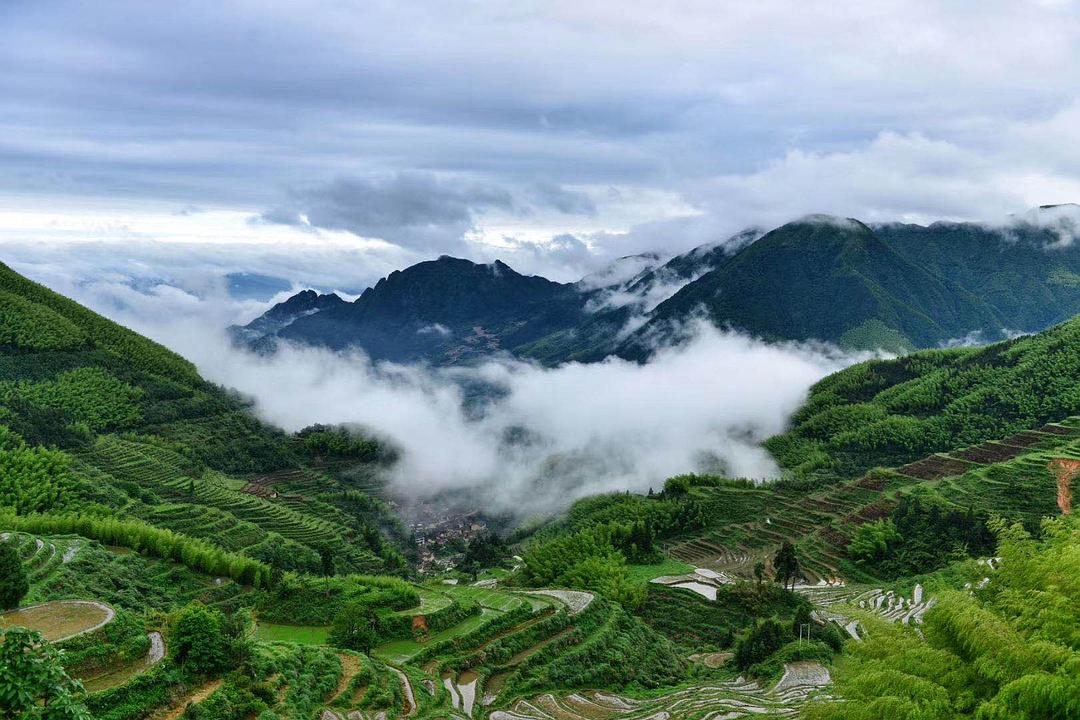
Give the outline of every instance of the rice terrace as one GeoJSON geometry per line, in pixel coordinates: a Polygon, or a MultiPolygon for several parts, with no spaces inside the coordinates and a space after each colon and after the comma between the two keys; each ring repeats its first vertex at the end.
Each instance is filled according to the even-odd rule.
{"type": "Polygon", "coordinates": [[[1080,720],[1080,152],[1080,0],[982,3],[574,0],[475,2],[9,0],[0,4],[0,607],[0,720],[1080,720]]]}

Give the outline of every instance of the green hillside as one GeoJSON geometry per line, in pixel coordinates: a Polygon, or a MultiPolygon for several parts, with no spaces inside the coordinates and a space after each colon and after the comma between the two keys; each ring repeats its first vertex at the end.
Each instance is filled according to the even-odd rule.
{"type": "Polygon", "coordinates": [[[927,346],[977,330],[994,330],[1002,326],[1003,318],[974,295],[951,280],[899,255],[867,226],[855,220],[826,217],[813,217],[774,229],[658,306],[652,315],[651,324],[688,319],[702,306],[715,325],[735,327],[767,339],[829,340],[847,347],[881,347],[892,350],[907,350],[927,346]]]}
{"type": "MultiPolygon", "coordinates": [[[[1001,568],[1001,591],[981,579],[999,568],[979,558],[1000,555],[1030,560],[1032,546],[1064,558],[1070,525],[1042,521],[1060,513],[1063,489],[1050,464],[1080,459],[1072,336],[1080,321],[982,350],[930,351],[852,368],[819,382],[791,432],[768,443],[791,475],[771,485],[696,474],[669,478],[659,494],[614,493],[581,499],[559,518],[508,537],[469,540],[457,566],[421,577],[411,562],[411,541],[370,480],[394,452],[339,428],[316,425],[290,436],[260,422],[243,399],[205,382],[181,357],[0,267],[0,328],[0,562],[0,653],[9,664],[33,656],[52,666],[55,683],[34,696],[65,720],[390,720],[394,719],[587,720],[785,716],[843,711],[811,701],[833,692],[828,667],[839,668],[838,694],[877,701],[861,679],[887,660],[903,682],[918,676],[897,653],[937,651],[968,615],[998,629],[994,613],[1020,612],[1000,628],[1018,648],[1029,638],[1065,645],[1069,614],[1051,619],[1012,597],[1045,576],[1064,584],[1048,598],[1057,609],[1071,587],[1044,562],[1029,572],[1001,568]],[[921,445],[896,430],[912,422],[952,429],[921,445]],[[977,606],[953,590],[981,582],[977,606]],[[883,623],[932,627],[925,639],[883,623]]],[[[1047,645],[1049,655],[1018,656],[1014,676],[980,684],[977,701],[1008,709],[1033,700],[1024,688],[1036,672],[1069,678],[1069,651],[1047,645]]],[[[971,709],[946,681],[938,691],[962,713],[971,709]]]]}
{"type": "Polygon", "coordinates": [[[246,400],[201,380],[192,365],[174,353],[0,266],[0,432],[4,450],[0,462],[5,468],[0,485],[2,504],[27,512],[74,513],[141,520],[194,537],[286,570],[322,571],[324,555],[331,554],[339,572],[403,571],[404,531],[381,502],[367,496],[321,467],[309,443],[289,436],[255,419],[246,400]],[[366,533],[378,542],[354,542],[366,533]]]}
{"type": "Polygon", "coordinates": [[[22,606],[0,615],[1,648],[39,642],[19,628],[28,627],[64,649],[63,667],[90,691],[82,700],[93,718],[120,720],[143,718],[309,718],[322,713],[429,717],[462,711],[468,678],[484,677],[484,692],[505,704],[532,691],[589,684],[619,689],[660,687],[685,680],[688,665],[676,646],[623,606],[618,596],[557,589],[531,592],[523,581],[507,589],[413,582],[386,574],[416,576],[408,561],[411,540],[385,503],[369,493],[372,473],[394,455],[374,442],[328,426],[314,426],[292,437],[259,422],[243,399],[206,382],[179,356],[1,267],[3,340],[0,350],[0,556],[14,557],[0,573],[1,590],[13,563],[26,578],[28,591],[14,600],[22,606]],[[348,630],[349,617],[359,618],[359,630],[348,630]]]}
{"type": "MultiPolygon", "coordinates": [[[[622,280],[598,287],[604,272],[570,285],[519,274],[501,262],[485,265],[445,256],[391,273],[350,304],[335,296],[303,291],[242,328],[233,328],[237,341],[263,351],[272,351],[279,339],[336,349],[358,346],[374,358],[454,364],[506,352],[552,365],[570,361],[595,362],[613,354],[636,360],[647,358],[660,340],[681,341],[688,322],[700,318],[768,340],[828,341],[844,348],[903,352],[971,341],[990,342],[1021,332],[1037,332],[1080,313],[1080,244],[1063,242],[1055,228],[1018,220],[1006,226],[940,222],[925,226],[900,223],[869,225],[855,219],[812,215],[766,232],[751,228],[718,243],[706,244],[622,280]]],[[[623,258],[608,269],[607,279],[617,276],[623,258]]]]}
{"type": "Polygon", "coordinates": [[[837,475],[849,477],[875,465],[900,465],[928,454],[997,439],[1071,415],[1080,408],[1080,319],[1074,319],[1038,334],[980,348],[924,351],[893,360],[863,362],[828,377],[813,386],[807,403],[794,415],[790,432],[770,439],[766,445],[782,465],[800,477],[837,475]]]}

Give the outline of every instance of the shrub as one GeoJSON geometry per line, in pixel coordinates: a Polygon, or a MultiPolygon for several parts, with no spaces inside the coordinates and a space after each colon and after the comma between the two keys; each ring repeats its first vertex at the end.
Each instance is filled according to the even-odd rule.
{"type": "Polygon", "coordinates": [[[212,675],[223,669],[229,660],[228,645],[224,627],[225,619],[219,611],[211,609],[197,601],[189,604],[179,611],[174,620],[170,637],[170,643],[173,655],[181,666],[199,674],[212,675]]]}
{"type": "Polygon", "coordinates": [[[13,541],[0,541],[0,610],[8,610],[18,607],[19,603],[29,590],[29,583],[27,573],[13,541]]]}
{"type": "Polygon", "coordinates": [[[81,684],[69,677],[62,666],[59,652],[38,633],[22,628],[16,627],[5,631],[0,628],[0,710],[5,718],[24,720],[92,720],[90,713],[83,703],[83,689],[81,684]]]}

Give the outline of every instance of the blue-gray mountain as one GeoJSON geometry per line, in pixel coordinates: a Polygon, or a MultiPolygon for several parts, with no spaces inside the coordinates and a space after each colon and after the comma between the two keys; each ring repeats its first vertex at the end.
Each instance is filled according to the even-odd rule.
{"type": "Polygon", "coordinates": [[[1002,226],[958,223],[868,225],[853,219],[813,215],[766,232],[754,229],[667,260],[652,254],[623,258],[606,271],[566,284],[517,273],[502,262],[479,264],[446,256],[392,273],[349,304],[336,296],[304,291],[234,333],[239,341],[268,352],[281,340],[336,349],[359,347],[376,359],[454,364],[502,352],[551,364],[573,360],[594,361],[612,355],[642,360],[659,345],[680,341],[692,319],[700,318],[772,341],[821,339],[848,349],[910,350],[974,340],[986,343],[1012,334],[1038,331],[1080,313],[1080,256],[1073,210],[1045,207],[1039,213],[1054,212],[1052,221],[1031,213],[1002,226]]]}

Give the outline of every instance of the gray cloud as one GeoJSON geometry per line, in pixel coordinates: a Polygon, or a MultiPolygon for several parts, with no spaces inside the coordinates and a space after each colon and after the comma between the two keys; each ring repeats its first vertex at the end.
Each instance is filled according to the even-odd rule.
{"type": "Polygon", "coordinates": [[[481,213],[505,213],[554,235],[573,233],[602,258],[655,249],[671,252],[724,236],[748,224],[769,224],[819,210],[869,219],[984,218],[1080,197],[1080,156],[1075,149],[1080,81],[1080,14],[1072,2],[1048,0],[972,4],[885,0],[848,4],[687,0],[676,8],[642,1],[472,3],[200,0],[167,4],[120,0],[7,0],[0,5],[0,187],[5,205],[55,207],[89,197],[118,212],[147,203],[242,209],[274,222],[294,222],[302,211],[332,227],[395,236],[387,239],[424,252],[487,253],[467,237],[481,213]],[[671,220],[667,208],[617,202],[601,194],[608,187],[661,192],[702,212],[698,219],[671,220]],[[432,175],[435,187],[399,179],[432,175]],[[371,202],[357,206],[353,190],[371,202]]]}
{"type": "Polygon", "coordinates": [[[534,186],[532,195],[535,202],[541,207],[550,207],[563,214],[596,216],[597,212],[596,204],[587,194],[569,189],[552,183],[542,183],[534,186]]]}
{"type": "Polygon", "coordinates": [[[382,239],[408,249],[469,255],[464,239],[465,234],[474,229],[479,215],[495,210],[512,216],[528,217],[538,210],[551,209],[563,214],[596,215],[596,207],[587,195],[550,183],[538,184],[525,191],[520,199],[502,186],[460,177],[443,177],[427,172],[398,172],[392,174],[363,177],[340,177],[329,183],[292,191],[289,203],[267,209],[257,218],[260,222],[284,224],[296,227],[348,231],[364,237],[382,239]]]}

